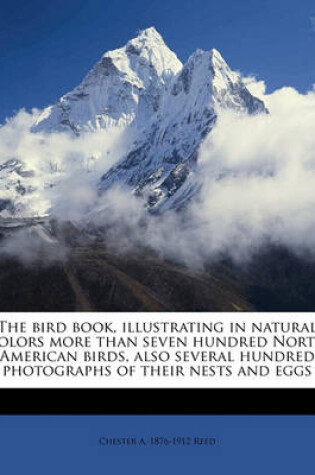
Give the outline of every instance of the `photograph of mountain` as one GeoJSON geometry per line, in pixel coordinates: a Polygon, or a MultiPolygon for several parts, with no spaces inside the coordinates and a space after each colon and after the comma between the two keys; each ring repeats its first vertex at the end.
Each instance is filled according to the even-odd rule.
{"type": "Polygon", "coordinates": [[[40,1],[12,0],[1,5],[0,39],[3,46],[0,110],[0,311],[315,311],[315,71],[315,11],[311,1],[279,0],[228,0],[223,6],[207,0],[163,2],[121,1],[121,5],[98,1],[48,1],[44,7],[40,1]]]}

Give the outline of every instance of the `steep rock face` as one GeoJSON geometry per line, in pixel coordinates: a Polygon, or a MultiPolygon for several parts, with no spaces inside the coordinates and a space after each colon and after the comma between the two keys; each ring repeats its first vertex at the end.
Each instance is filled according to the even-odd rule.
{"type": "Polygon", "coordinates": [[[66,130],[70,128],[76,135],[82,131],[115,126],[124,126],[132,123],[140,127],[147,123],[158,109],[164,91],[175,74],[182,68],[182,64],[177,57],[165,44],[160,34],[153,28],[148,28],[140,33],[138,37],[130,41],[122,48],[105,53],[101,59],[87,75],[81,84],[72,91],[61,98],[57,104],[44,110],[34,127],[34,131],[66,130]]]}
{"type": "Polygon", "coordinates": [[[239,75],[231,70],[217,50],[207,51],[197,50],[189,59],[187,63],[174,78],[170,86],[165,92],[155,119],[149,128],[145,130],[142,137],[126,157],[101,178],[100,190],[105,190],[117,183],[123,183],[132,187],[138,193],[147,197],[148,207],[152,210],[161,210],[171,207],[178,207],[189,199],[198,189],[198,184],[192,179],[198,156],[198,150],[202,142],[214,126],[218,115],[222,109],[231,109],[243,113],[254,114],[267,112],[263,102],[251,95],[242,81],[239,75]]]}

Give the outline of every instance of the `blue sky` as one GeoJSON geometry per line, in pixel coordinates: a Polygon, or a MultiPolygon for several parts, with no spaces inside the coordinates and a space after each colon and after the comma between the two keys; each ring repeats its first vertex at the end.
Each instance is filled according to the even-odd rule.
{"type": "Polygon", "coordinates": [[[111,0],[0,0],[0,120],[21,108],[42,107],[53,102],[80,82],[83,77],[104,52],[123,45],[140,29],[154,25],[164,37],[166,42],[184,62],[196,48],[209,49],[216,46],[231,66],[247,74],[254,73],[266,81],[269,91],[287,84],[303,91],[310,89],[315,81],[315,20],[315,7],[314,0],[111,0]]]}
{"type": "Polygon", "coordinates": [[[118,475],[193,475],[280,475],[314,474],[314,440],[315,416],[195,416],[171,416],[139,417],[123,416],[71,417],[63,416],[37,417],[1,416],[0,423],[1,468],[5,475],[27,474],[38,475],[95,475],[99,474],[118,475]],[[149,441],[150,437],[163,436],[172,440],[173,437],[216,437],[218,446],[213,447],[188,446],[144,447],[100,447],[98,441],[101,436],[108,437],[143,437],[149,441]]]}

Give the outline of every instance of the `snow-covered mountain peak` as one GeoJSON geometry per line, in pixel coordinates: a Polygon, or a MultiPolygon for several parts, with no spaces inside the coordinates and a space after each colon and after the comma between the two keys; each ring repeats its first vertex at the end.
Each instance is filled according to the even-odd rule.
{"type": "Polygon", "coordinates": [[[181,70],[183,66],[176,54],[169,49],[161,36],[153,26],[140,32],[138,36],[128,42],[124,47],[104,53],[103,58],[110,58],[118,69],[132,78],[135,76],[139,77],[143,81],[142,86],[146,87],[150,83],[157,77],[163,81],[163,83],[167,81],[181,70]]]}
{"type": "Polygon", "coordinates": [[[201,111],[206,107],[208,111],[212,106],[217,113],[221,109],[229,108],[236,111],[248,113],[257,113],[266,111],[263,102],[251,95],[247,89],[239,73],[232,70],[230,68],[218,50],[214,49],[207,51],[197,49],[189,58],[181,71],[177,76],[172,88],[172,92],[173,96],[181,96],[181,92],[190,97],[189,101],[182,99],[185,103],[185,107],[192,105],[196,112],[201,111]]]}
{"type": "Polygon", "coordinates": [[[144,135],[122,161],[113,167],[102,177],[100,188],[105,191],[116,183],[126,183],[137,193],[147,198],[148,204],[152,211],[161,211],[171,207],[180,207],[192,197],[199,187],[193,178],[199,152],[199,147],[215,125],[218,116],[223,108],[246,114],[266,113],[266,109],[263,102],[251,95],[237,72],[232,71],[217,50],[204,51],[199,49],[190,56],[187,62],[170,83],[170,87],[165,89],[156,118],[147,124],[144,135]]]}
{"type": "Polygon", "coordinates": [[[168,47],[155,28],[151,27],[141,31],[123,47],[105,53],[83,80],[80,85],[60,99],[58,103],[45,109],[35,126],[34,131],[72,131],[77,135],[103,128],[109,129],[109,135],[113,128],[132,128],[132,141],[122,146],[120,158],[99,180],[99,192],[105,191],[115,184],[128,185],[135,194],[143,196],[151,211],[161,211],[171,207],[178,208],[187,202],[198,190],[198,183],[195,179],[200,146],[214,127],[222,109],[229,109],[242,114],[267,113],[263,102],[250,94],[239,73],[232,71],[218,50],[213,49],[206,51],[199,49],[192,54],[184,66],[168,47]]]}
{"type": "Polygon", "coordinates": [[[57,104],[45,109],[35,124],[34,131],[71,130],[76,134],[89,130],[93,130],[107,127],[126,126],[132,123],[141,127],[148,122],[159,108],[161,98],[171,80],[182,68],[182,64],[174,53],[167,47],[159,33],[152,27],[142,31],[136,38],[130,40],[124,47],[105,53],[100,60],[85,77],[80,85],[60,99],[57,104]]]}
{"type": "Polygon", "coordinates": [[[209,52],[210,55],[213,59],[214,60],[222,62],[226,64],[226,63],[224,59],[219,50],[212,48],[209,52]]]}
{"type": "Polygon", "coordinates": [[[164,42],[163,38],[157,30],[153,26],[148,28],[140,31],[137,37],[134,38],[129,41],[126,46],[127,48],[134,47],[137,51],[141,51],[144,48],[154,49],[157,47],[167,47],[164,42]]]}
{"type": "MultiPolygon", "coordinates": [[[[162,35],[158,32],[154,26],[150,26],[152,27],[148,27],[142,30],[139,30],[139,34],[137,38],[143,38],[145,37],[149,38],[156,39],[159,41],[160,41],[164,42],[162,35]]],[[[132,39],[131,41],[133,41],[132,39]]]]}

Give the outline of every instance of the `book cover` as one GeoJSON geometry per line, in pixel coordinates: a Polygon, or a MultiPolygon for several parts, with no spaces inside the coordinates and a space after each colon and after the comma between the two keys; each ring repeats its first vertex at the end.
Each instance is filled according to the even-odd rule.
{"type": "Polygon", "coordinates": [[[315,91],[315,12],[312,0],[167,1],[39,0],[2,0],[0,10],[0,393],[1,397],[0,434],[1,465],[5,474],[34,473],[175,473],[311,473],[314,436],[315,308],[314,210],[315,206],[315,91]]]}

